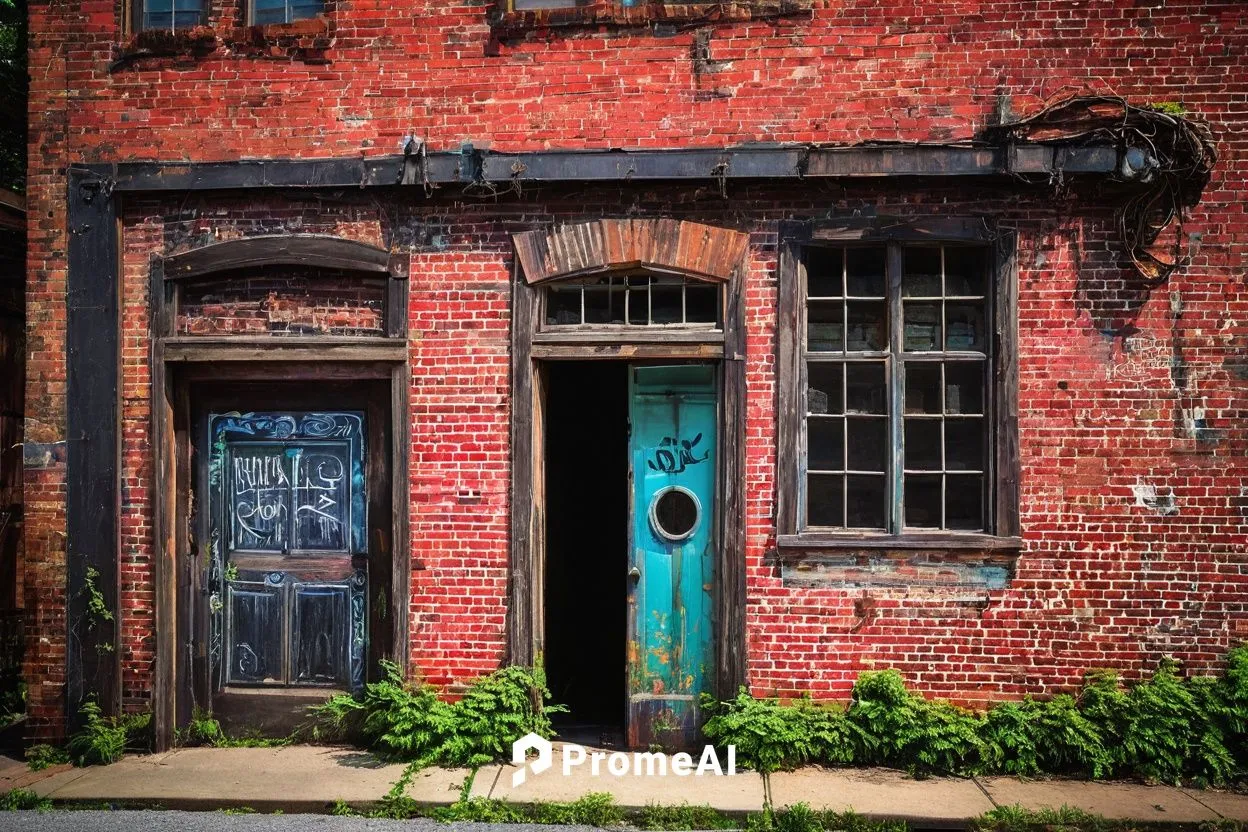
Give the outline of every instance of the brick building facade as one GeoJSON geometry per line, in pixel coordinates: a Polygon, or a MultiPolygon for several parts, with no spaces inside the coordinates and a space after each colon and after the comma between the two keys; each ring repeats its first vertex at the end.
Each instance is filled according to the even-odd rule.
{"type": "Polygon", "coordinates": [[[164,742],[196,706],[252,710],[257,687],[280,687],[292,702],[365,680],[387,656],[449,691],[507,661],[545,660],[556,692],[586,721],[640,743],[691,728],[690,696],[702,690],[843,698],[861,669],[897,666],[918,689],[969,704],[1063,689],[1095,665],[1138,673],[1170,654],[1203,673],[1248,632],[1248,497],[1244,487],[1248,233],[1248,7],[1170,0],[940,4],[845,2],[501,8],[489,2],[448,7],[349,0],[307,4],[255,2],[109,2],[32,3],[23,600],[30,709],[40,732],[55,735],[92,694],[112,709],[153,709],[164,742]],[[1132,263],[1121,217],[1154,186],[1172,158],[1131,131],[1113,99],[1087,100],[1074,130],[1006,131],[1050,100],[1115,95],[1139,107],[1173,102],[1211,129],[1219,159],[1158,242],[1182,244],[1182,267],[1156,280],[1132,263]]]}

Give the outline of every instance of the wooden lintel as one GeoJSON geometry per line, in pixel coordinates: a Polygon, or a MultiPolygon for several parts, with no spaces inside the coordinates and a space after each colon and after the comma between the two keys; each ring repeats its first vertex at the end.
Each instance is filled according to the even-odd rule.
{"type": "Polygon", "coordinates": [[[262,337],[185,337],[164,339],[163,352],[166,361],[171,363],[194,362],[260,362],[283,361],[319,362],[401,362],[407,359],[407,344],[405,340],[382,338],[337,338],[315,337],[288,338],[262,337]]]}
{"type": "Polygon", "coordinates": [[[168,256],[164,262],[164,276],[166,280],[198,279],[216,273],[274,265],[297,265],[406,277],[406,271],[402,269],[404,258],[392,256],[388,250],[368,243],[329,235],[309,234],[282,234],[278,235],[261,235],[218,242],[168,256]]]}
{"type": "Polygon", "coordinates": [[[723,357],[723,344],[604,344],[593,345],[537,344],[532,345],[531,356],[538,359],[567,360],[625,359],[632,360],[665,359],[688,360],[713,360],[723,357]]]}

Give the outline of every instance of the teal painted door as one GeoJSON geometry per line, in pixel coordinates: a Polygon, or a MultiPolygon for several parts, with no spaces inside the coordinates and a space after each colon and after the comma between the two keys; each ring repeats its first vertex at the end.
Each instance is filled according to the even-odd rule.
{"type": "Polygon", "coordinates": [[[717,399],[714,367],[706,365],[636,366],[630,367],[630,458],[631,494],[628,673],[628,741],[634,749],[654,745],[688,747],[695,741],[698,727],[697,698],[713,675],[713,623],[717,399]]]}

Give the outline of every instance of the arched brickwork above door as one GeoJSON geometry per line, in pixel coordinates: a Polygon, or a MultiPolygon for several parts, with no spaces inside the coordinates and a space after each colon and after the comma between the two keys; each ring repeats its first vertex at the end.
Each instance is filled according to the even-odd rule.
{"type": "Polygon", "coordinates": [[[745,258],[749,241],[748,234],[727,228],[671,219],[603,219],[584,223],[513,234],[513,240],[525,280],[530,285],[561,279],[626,268],[643,268],[680,273],[696,279],[725,282],[745,258]]]}

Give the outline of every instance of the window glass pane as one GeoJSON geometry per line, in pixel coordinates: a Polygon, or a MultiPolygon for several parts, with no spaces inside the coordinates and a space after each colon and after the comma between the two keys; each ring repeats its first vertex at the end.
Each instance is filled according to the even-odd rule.
{"type": "Polygon", "coordinates": [[[289,5],[290,11],[289,16],[289,20],[295,20],[306,19],[314,17],[322,12],[324,8],[324,4],[323,0],[290,0],[289,5]]]}
{"type": "Polygon", "coordinates": [[[812,474],[807,477],[807,516],[806,521],[808,526],[831,526],[840,527],[844,526],[844,482],[841,474],[827,475],[812,474]]]}
{"type": "Polygon", "coordinates": [[[347,536],[350,524],[349,459],[349,447],[339,446],[304,447],[293,452],[295,456],[293,497],[295,502],[293,549],[345,551],[348,547],[347,536]]]}
{"type": "Polygon", "coordinates": [[[946,480],[946,527],[953,530],[976,531],[982,530],[984,526],[983,500],[983,477],[979,475],[957,475],[949,474],[946,480]]]}
{"type": "Polygon", "coordinates": [[[808,376],[807,409],[810,414],[838,414],[842,412],[842,363],[812,362],[808,362],[808,376]]]}
{"type": "Polygon", "coordinates": [[[290,540],[291,496],[290,470],[283,447],[234,445],[227,459],[228,465],[226,491],[229,537],[228,545],[231,550],[285,551],[293,545],[290,540]]]}
{"type": "Polygon", "coordinates": [[[851,248],[846,250],[846,286],[848,295],[864,297],[885,297],[885,277],[886,249],[882,247],[875,248],[851,248]]]}
{"type": "Polygon", "coordinates": [[[908,527],[925,528],[941,528],[942,475],[933,475],[913,475],[909,474],[904,476],[904,495],[903,524],[908,527]]]}
{"type": "Polygon", "coordinates": [[[843,440],[844,420],[838,417],[809,417],[807,421],[808,433],[808,469],[812,471],[839,471],[844,469],[844,449],[843,440]]]}
{"type": "Polygon", "coordinates": [[[883,418],[859,417],[846,417],[847,441],[847,461],[849,470],[884,473],[887,469],[888,451],[888,420],[883,418]]]}
{"type": "Polygon", "coordinates": [[[846,379],[846,409],[848,413],[869,414],[887,414],[887,390],[885,378],[885,365],[881,360],[872,362],[853,362],[845,365],[846,379]]]}
{"type": "Polygon", "coordinates": [[[942,470],[941,448],[941,419],[918,419],[910,418],[905,420],[904,431],[904,468],[908,470],[929,470],[938,471],[942,470]]]}
{"type": "Polygon", "coordinates": [[[985,294],[987,262],[987,250],[980,248],[948,247],[945,251],[945,294],[951,296],[981,296],[985,294]]]}
{"type": "Polygon", "coordinates": [[[253,0],[253,23],[258,24],[277,23],[286,22],[286,0],[253,0]]]}
{"type": "Polygon", "coordinates": [[[808,304],[807,347],[808,351],[828,351],[839,352],[843,350],[842,301],[815,301],[808,304]]]}
{"type": "Polygon", "coordinates": [[[623,288],[622,281],[605,278],[598,278],[587,282],[585,286],[584,307],[585,323],[623,323],[623,288]]]}
{"type": "Polygon", "coordinates": [[[805,261],[807,280],[807,297],[840,297],[842,293],[842,276],[844,249],[812,248],[806,252],[805,261]]]}
{"type": "Polygon", "coordinates": [[[985,371],[985,361],[956,361],[945,363],[945,412],[952,414],[984,414],[984,395],[986,386],[985,371]]]}
{"type": "Polygon", "coordinates": [[[845,525],[849,527],[880,529],[885,528],[887,513],[885,480],[884,476],[860,476],[848,475],[846,479],[846,491],[847,513],[845,525]]]}
{"type": "Polygon", "coordinates": [[[957,470],[980,471],[984,470],[984,424],[982,419],[976,418],[967,419],[950,419],[945,421],[946,465],[948,470],[957,470]]]}
{"type": "Polygon", "coordinates": [[[664,278],[655,278],[651,280],[650,292],[651,314],[651,322],[655,324],[664,324],[679,323],[683,321],[682,296],[682,288],[681,281],[664,278]]]}
{"type": "Polygon", "coordinates": [[[149,11],[144,13],[143,20],[143,29],[156,29],[167,30],[172,28],[173,15],[169,12],[153,12],[149,11]]]}
{"type": "Polygon", "coordinates": [[[577,284],[556,284],[548,287],[546,297],[546,319],[548,325],[573,325],[581,323],[581,286],[577,284]]]}
{"type": "Polygon", "coordinates": [[[695,281],[691,281],[685,285],[686,300],[686,322],[693,323],[718,323],[719,317],[718,312],[719,286],[695,281]]]}
{"type": "Polygon", "coordinates": [[[628,323],[636,325],[646,325],[649,321],[649,278],[642,276],[627,277],[628,294],[627,307],[628,323]]]}
{"type": "Polygon", "coordinates": [[[911,361],[905,363],[905,413],[928,413],[937,414],[941,412],[940,390],[941,382],[941,364],[934,362],[923,362],[911,361]]]}
{"type": "Polygon", "coordinates": [[[932,351],[940,349],[941,303],[924,303],[909,301],[904,304],[904,350],[913,352],[922,351],[932,351]]]}
{"type": "Polygon", "coordinates": [[[847,351],[880,351],[887,348],[886,301],[848,301],[847,305],[847,351]]]}
{"type": "Polygon", "coordinates": [[[982,302],[968,303],[949,302],[946,307],[947,334],[945,350],[961,350],[982,351],[986,350],[986,337],[982,302]]]}
{"type": "Polygon", "coordinates": [[[941,272],[941,249],[933,247],[907,247],[904,251],[903,261],[902,294],[906,297],[940,297],[942,293],[941,272]]]}

